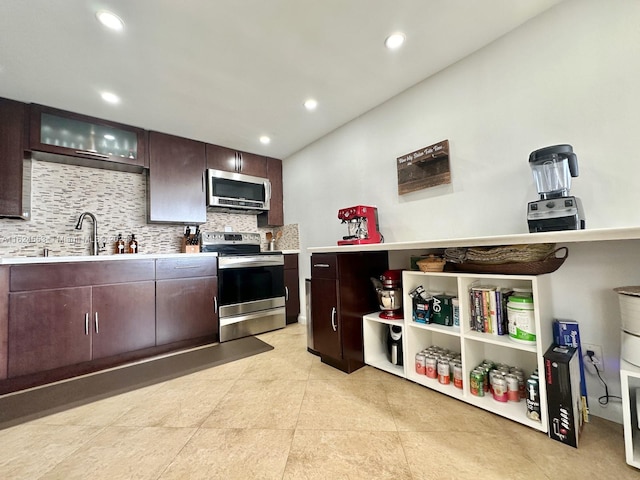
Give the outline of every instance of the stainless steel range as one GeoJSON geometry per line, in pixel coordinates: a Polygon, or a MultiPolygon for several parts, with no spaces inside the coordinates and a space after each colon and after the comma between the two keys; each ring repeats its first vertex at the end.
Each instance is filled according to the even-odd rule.
{"type": "Polygon", "coordinates": [[[202,252],[217,252],[219,256],[218,261],[218,295],[215,307],[219,317],[220,331],[220,342],[286,327],[284,272],[284,255],[277,252],[260,253],[260,235],[256,233],[204,232],[201,237],[202,252]]]}

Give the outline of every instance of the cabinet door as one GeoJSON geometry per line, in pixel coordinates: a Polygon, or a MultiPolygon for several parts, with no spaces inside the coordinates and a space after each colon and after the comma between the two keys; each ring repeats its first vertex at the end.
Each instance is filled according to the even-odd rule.
{"type": "Polygon", "coordinates": [[[45,152],[94,161],[97,163],[84,163],[80,160],[76,163],[100,167],[100,162],[131,165],[141,168],[145,166],[146,150],[146,132],[142,129],[66,111],[59,110],[41,105],[31,104],[31,111],[30,148],[35,151],[45,152]]]}
{"type": "Polygon", "coordinates": [[[156,132],[149,132],[149,222],[172,223],[186,223],[201,224],[206,222],[206,201],[204,189],[205,149],[205,144],[200,142],[156,132]]]}
{"type": "Polygon", "coordinates": [[[283,203],[282,163],[279,159],[267,158],[267,177],[270,181],[271,185],[271,192],[270,211],[258,215],[258,226],[262,227],[277,226],[284,226],[283,203]]]}
{"type": "Polygon", "coordinates": [[[24,216],[22,201],[23,175],[23,164],[25,140],[24,136],[26,117],[26,105],[22,103],[11,100],[0,98],[0,169],[1,173],[0,178],[0,216],[20,217],[24,216]]]}
{"type": "Polygon", "coordinates": [[[207,144],[206,146],[207,168],[249,175],[266,178],[267,176],[267,166],[265,157],[258,155],[242,152],[222,146],[207,144]]]}
{"type": "Polygon", "coordinates": [[[92,359],[111,356],[154,346],[155,342],[155,281],[128,283],[93,287],[93,315],[91,319],[92,341],[92,359]]]}
{"type": "Polygon", "coordinates": [[[263,156],[244,152],[240,152],[240,166],[239,173],[265,178],[267,177],[267,167],[266,158],[263,156]]]}
{"type": "Polygon", "coordinates": [[[311,303],[312,307],[314,349],[319,353],[340,360],[342,359],[341,333],[339,320],[340,314],[337,295],[338,287],[338,282],[334,279],[316,278],[312,277],[311,303]]]}
{"type": "Polygon", "coordinates": [[[285,263],[284,278],[286,293],[286,302],[285,306],[286,310],[286,324],[296,323],[298,315],[300,312],[299,276],[298,267],[298,254],[289,254],[285,256],[285,263]]]}
{"type": "Polygon", "coordinates": [[[86,322],[91,312],[91,287],[72,288],[13,293],[9,294],[8,377],[14,377],[88,361],[91,357],[91,333],[86,322]]]}
{"type": "Polygon", "coordinates": [[[218,336],[218,317],[215,311],[214,298],[217,294],[217,277],[203,277],[199,278],[186,278],[156,281],[156,343],[160,345],[190,339],[205,337],[214,337],[217,342],[218,336]]]}

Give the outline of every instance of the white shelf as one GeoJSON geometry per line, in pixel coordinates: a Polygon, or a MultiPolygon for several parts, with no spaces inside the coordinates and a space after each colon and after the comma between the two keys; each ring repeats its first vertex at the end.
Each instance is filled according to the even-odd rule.
{"type": "MultiPolygon", "coordinates": [[[[404,320],[398,320],[384,319],[379,316],[380,312],[374,312],[363,317],[364,358],[364,362],[369,365],[379,369],[398,376],[405,377],[405,370],[404,366],[395,365],[391,363],[387,355],[387,347],[386,342],[388,325],[399,325],[404,327],[404,320]]],[[[405,336],[403,330],[403,350],[404,352],[405,336]]],[[[403,356],[403,361],[406,365],[406,356],[403,356]]]]}
{"type": "Polygon", "coordinates": [[[312,247],[307,249],[309,253],[355,252],[374,251],[388,251],[430,249],[438,249],[458,247],[490,246],[549,243],[572,243],[602,241],[631,240],[640,239],[640,227],[623,227],[621,228],[609,228],[529,233],[512,234],[478,237],[439,239],[359,245],[350,245],[319,247],[312,247]]]}
{"type": "MultiPolygon", "coordinates": [[[[485,359],[502,362],[523,368],[527,377],[536,369],[544,371],[543,354],[552,343],[552,324],[553,320],[549,276],[468,274],[464,273],[403,271],[403,293],[404,319],[392,321],[381,319],[374,314],[363,317],[365,363],[395,374],[426,387],[543,432],[548,431],[545,381],[539,382],[541,422],[527,418],[525,401],[517,402],[498,402],[489,394],[483,397],[472,396],[469,387],[470,372],[485,359]],[[476,285],[531,289],[533,294],[536,344],[526,344],[513,341],[509,337],[471,331],[468,322],[471,307],[468,293],[470,288],[476,285]],[[437,324],[423,324],[412,321],[412,300],[407,293],[420,284],[428,291],[457,295],[459,299],[460,317],[460,326],[445,326],[437,324]],[[463,388],[459,389],[452,384],[442,384],[415,371],[415,354],[432,345],[436,345],[461,354],[463,371],[463,388]],[[403,323],[404,369],[394,368],[386,357],[386,347],[382,339],[386,324],[398,324],[403,323]]],[[[638,369],[638,383],[640,387],[640,369],[638,369]]]]}
{"type": "Polygon", "coordinates": [[[640,388],[640,368],[621,359],[620,364],[621,385],[623,409],[623,418],[625,445],[625,455],[627,464],[640,469],[640,430],[638,427],[638,416],[640,412],[637,411],[636,402],[636,388],[640,388]]]}

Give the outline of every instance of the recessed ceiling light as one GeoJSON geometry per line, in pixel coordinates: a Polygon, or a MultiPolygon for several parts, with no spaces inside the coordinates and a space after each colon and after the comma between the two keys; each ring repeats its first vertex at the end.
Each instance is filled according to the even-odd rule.
{"type": "Polygon", "coordinates": [[[405,39],[405,35],[399,32],[389,35],[385,40],[385,46],[390,49],[396,49],[400,47],[404,43],[405,39]]]}
{"type": "Polygon", "coordinates": [[[115,140],[115,136],[110,134],[105,134],[104,137],[105,139],[110,141],[115,140]]]}
{"type": "Polygon", "coordinates": [[[269,144],[271,140],[269,136],[264,135],[259,138],[261,139],[259,139],[262,144],[269,144]]]}
{"type": "Polygon", "coordinates": [[[101,96],[103,100],[109,103],[116,104],[120,102],[120,98],[116,95],[110,92],[103,92],[102,91],[101,96]]]}
{"type": "Polygon", "coordinates": [[[96,13],[97,20],[108,28],[117,31],[121,31],[124,27],[124,23],[122,19],[113,13],[105,10],[101,10],[96,13]]]}
{"type": "Polygon", "coordinates": [[[314,99],[309,99],[304,102],[304,106],[307,110],[312,111],[316,109],[318,104],[318,102],[314,99]]]}

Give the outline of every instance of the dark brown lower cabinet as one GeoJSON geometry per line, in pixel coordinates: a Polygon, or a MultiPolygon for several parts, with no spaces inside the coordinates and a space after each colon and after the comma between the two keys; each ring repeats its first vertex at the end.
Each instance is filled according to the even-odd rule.
{"type": "Polygon", "coordinates": [[[299,254],[285,254],[284,274],[285,292],[286,325],[287,324],[297,323],[300,310],[299,276],[298,260],[299,254]]]}
{"type": "Polygon", "coordinates": [[[212,341],[218,341],[218,319],[214,304],[217,293],[217,277],[203,277],[199,278],[187,278],[160,280],[156,281],[156,339],[158,345],[166,344],[189,339],[203,337],[211,337],[212,341]]]}
{"type": "Polygon", "coordinates": [[[92,330],[92,359],[114,356],[123,353],[155,346],[155,286],[153,281],[129,283],[122,284],[93,287],[92,292],[93,307],[92,330]]]}
{"type": "Polygon", "coordinates": [[[44,371],[154,346],[155,342],[155,296],[154,281],[90,287],[78,287],[13,293],[9,294],[8,378],[44,371]]]}
{"type": "Polygon", "coordinates": [[[377,298],[370,277],[379,277],[388,267],[388,256],[386,252],[366,252],[362,253],[313,254],[311,258],[311,296],[314,348],[321,357],[322,362],[349,373],[365,365],[364,360],[362,329],[362,315],[378,310],[377,298]]]}
{"type": "Polygon", "coordinates": [[[83,362],[91,359],[91,336],[88,323],[91,312],[91,287],[78,287],[14,293],[9,294],[8,368],[8,378],[15,377],[83,362]]]}

